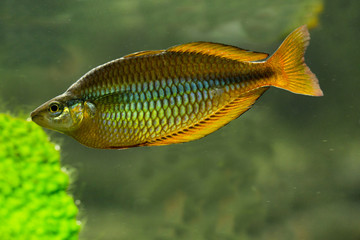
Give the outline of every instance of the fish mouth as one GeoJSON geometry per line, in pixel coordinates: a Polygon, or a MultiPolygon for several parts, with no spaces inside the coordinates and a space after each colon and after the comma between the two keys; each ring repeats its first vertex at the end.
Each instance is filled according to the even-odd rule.
{"type": "Polygon", "coordinates": [[[42,120],[43,120],[43,117],[40,115],[31,115],[31,120],[36,123],[37,123],[42,120]]]}
{"type": "Polygon", "coordinates": [[[40,114],[38,114],[39,112],[35,110],[32,112],[31,111],[30,117],[33,122],[37,123],[44,119],[44,117],[40,114]]]}
{"type": "Polygon", "coordinates": [[[32,111],[30,114],[30,116],[32,120],[38,116],[37,113],[37,111],[32,111]]]}

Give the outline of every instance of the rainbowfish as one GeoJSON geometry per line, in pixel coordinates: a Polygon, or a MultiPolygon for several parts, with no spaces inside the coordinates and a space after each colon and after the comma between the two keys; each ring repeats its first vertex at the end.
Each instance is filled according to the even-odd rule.
{"type": "Polygon", "coordinates": [[[194,42],[180,45],[161,50],[137,52],[106,63],[93,69],[83,76],[62,94],[44,103],[31,113],[32,120],[40,126],[67,134],[88,147],[110,149],[117,149],[141,146],[151,146],[185,142],[199,139],[215,131],[238,117],[253,106],[256,101],[271,85],[294,93],[315,96],[323,96],[316,77],[304,63],[304,54],[310,38],[306,25],[301,26],[291,33],[272,56],[265,53],[255,52],[228,45],[208,42],[194,42]]]}

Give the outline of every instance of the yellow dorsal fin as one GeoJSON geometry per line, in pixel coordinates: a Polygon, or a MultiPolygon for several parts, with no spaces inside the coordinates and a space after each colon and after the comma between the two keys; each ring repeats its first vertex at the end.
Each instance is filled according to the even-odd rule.
{"type": "Polygon", "coordinates": [[[147,51],[134,52],[136,53],[129,54],[125,56],[122,57],[124,58],[136,57],[138,56],[153,55],[158,54],[164,52],[164,50],[145,50],[147,51]]]}
{"type": "Polygon", "coordinates": [[[255,102],[269,87],[262,87],[246,93],[242,95],[223,107],[213,114],[209,116],[197,123],[191,126],[158,138],[144,144],[142,145],[147,146],[166,145],[168,144],[186,142],[194,140],[199,139],[213,132],[227,124],[234,119],[235,119],[252,107],[255,102]]]}
{"type": "Polygon", "coordinates": [[[166,52],[197,53],[206,55],[217,56],[226,58],[239,61],[256,61],[263,60],[269,56],[267,53],[263,53],[250,51],[233,46],[223,44],[208,42],[193,42],[189,43],[180,45],[172,47],[166,50],[166,52]]]}

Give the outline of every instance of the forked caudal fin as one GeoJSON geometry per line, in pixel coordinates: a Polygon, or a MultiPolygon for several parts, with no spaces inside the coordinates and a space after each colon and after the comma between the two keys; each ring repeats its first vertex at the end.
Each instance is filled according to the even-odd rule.
{"type": "Polygon", "coordinates": [[[305,63],[304,60],[304,55],[306,48],[309,44],[310,36],[307,27],[304,25],[293,31],[284,41],[275,53],[268,59],[267,63],[272,65],[275,69],[279,69],[281,77],[277,77],[275,81],[272,85],[295,93],[314,96],[322,96],[323,93],[319,85],[318,80],[305,63]]]}

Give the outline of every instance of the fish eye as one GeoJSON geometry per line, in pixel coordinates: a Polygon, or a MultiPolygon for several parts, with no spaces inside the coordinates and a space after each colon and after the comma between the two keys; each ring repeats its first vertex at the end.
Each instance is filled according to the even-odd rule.
{"type": "Polygon", "coordinates": [[[49,106],[48,110],[49,110],[50,113],[55,113],[60,114],[62,111],[63,110],[60,104],[61,103],[56,102],[52,102],[49,106]]]}

